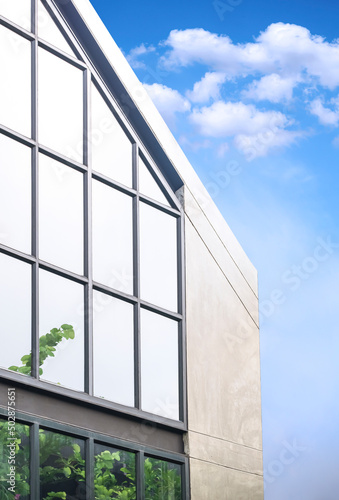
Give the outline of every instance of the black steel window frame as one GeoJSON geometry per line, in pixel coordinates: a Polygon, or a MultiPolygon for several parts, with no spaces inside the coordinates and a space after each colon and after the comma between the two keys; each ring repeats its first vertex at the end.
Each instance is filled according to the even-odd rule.
{"type": "Polygon", "coordinates": [[[28,31],[0,15],[0,24],[31,42],[32,79],[31,84],[32,123],[31,138],[0,124],[0,133],[31,148],[32,170],[32,251],[30,255],[0,244],[0,252],[32,265],[32,373],[30,377],[0,368],[0,376],[5,379],[70,398],[78,399],[99,407],[108,408],[117,412],[152,421],[170,427],[183,430],[187,430],[186,397],[186,361],[184,280],[184,223],[183,210],[177,198],[148,151],[118,105],[114,97],[105,85],[90,60],[83,51],[73,34],[60,16],[52,1],[42,0],[43,4],[75,52],[78,59],[63,52],[44,40],[39,39],[36,33],[38,21],[37,12],[37,0],[32,0],[32,32],[28,31]],[[85,320],[85,393],[79,392],[39,380],[39,361],[38,357],[39,335],[39,269],[46,270],[84,286],[85,320]],[[80,275],[39,259],[38,182],[38,158],[40,152],[63,164],[82,173],[84,178],[84,275],[80,275]],[[129,407],[93,396],[93,290],[102,292],[134,305],[135,389],[135,407],[129,407]],[[83,119],[83,164],[75,161],[43,145],[38,142],[38,50],[39,46],[77,68],[83,71],[84,114],[83,119]],[[130,295],[93,281],[92,269],[91,226],[91,183],[92,177],[133,198],[133,236],[134,294],[130,295]],[[141,410],[140,352],[140,313],[141,307],[178,322],[179,406],[179,420],[177,421],[141,410]],[[177,219],[177,258],[178,308],[176,313],[140,299],[139,224],[139,205],[141,201],[177,219]],[[90,162],[90,89],[91,81],[95,84],[109,107],[133,145],[133,188],[128,187],[92,170],[90,162]],[[164,205],[139,192],[138,187],[138,161],[139,155],[145,160],[150,168],[151,174],[171,206],[164,205]]]}
{"type": "MultiPolygon", "coordinates": [[[[16,411],[16,423],[29,426],[30,430],[30,479],[31,487],[30,498],[35,499],[40,497],[39,458],[39,429],[41,428],[53,432],[58,432],[76,438],[85,440],[86,488],[86,498],[83,500],[93,500],[93,494],[94,447],[96,443],[101,445],[118,448],[120,450],[134,453],[136,458],[136,474],[137,500],[144,500],[144,458],[149,457],[170,462],[181,466],[181,489],[182,491],[181,500],[189,500],[188,458],[178,454],[158,450],[145,446],[116,438],[84,429],[80,429],[73,426],[26,414],[16,411]]],[[[0,407],[0,421],[6,422],[7,414],[7,410],[0,407]]]]}

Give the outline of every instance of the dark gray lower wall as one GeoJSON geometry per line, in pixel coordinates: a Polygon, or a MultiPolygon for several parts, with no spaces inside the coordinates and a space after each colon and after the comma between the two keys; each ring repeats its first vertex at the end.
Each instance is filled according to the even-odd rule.
{"type": "Polygon", "coordinates": [[[58,423],[66,424],[121,439],[164,451],[179,453],[183,453],[184,449],[182,433],[161,428],[156,424],[144,421],[139,422],[135,420],[117,415],[107,410],[88,406],[82,403],[77,403],[45,393],[37,392],[8,381],[0,380],[0,406],[7,408],[7,388],[16,387],[16,411],[48,419],[58,423]]]}

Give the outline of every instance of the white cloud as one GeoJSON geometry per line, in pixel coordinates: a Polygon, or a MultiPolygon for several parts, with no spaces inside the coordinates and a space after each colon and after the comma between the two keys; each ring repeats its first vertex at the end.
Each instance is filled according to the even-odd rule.
{"type": "Polygon", "coordinates": [[[335,148],[339,148],[339,136],[337,136],[333,139],[332,144],[335,148]]]}
{"type": "Polygon", "coordinates": [[[190,117],[190,121],[198,128],[200,134],[207,136],[220,137],[234,136],[240,134],[249,134],[251,135],[275,128],[284,128],[292,123],[283,113],[276,111],[261,111],[251,104],[247,105],[241,102],[229,102],[217,101],[210,106],[199,109],[194,109],[190,117]]]}
{"type": "Polygon", "coordinates": [[[302,73],[314,78],[322,85],[332,89],[339,85],[339,40],[329,43],[319,36],[313,35],[304,27],[291,24],[274,23],[258,36],[254,43],[240,44],[233,44],[229,37],[208,32],[202,29],[172,30],[165,44],[169,49],[162,59],[162,64],[169,69],[198,63],[206,65],[216,71],[223,72],[228,76],[244,76],[259,73],[266,75],[273,73],[298,81],[298,76],[302,73]]]}
{"type": "Polygon", "coordinates": [[[191,106],[188,100],[181,95],[178,91],[161,84],[155,83],[151,85],[147,84],[143,85],[161,114],[165,120],[168,124],[173,126],[175,121],[175,117],[176,113],[183,113],[189,111],[191,106]]]}
{"type": "Polygon", "coordinates": [[[297,78],[282,78],[279,74],[273,73],[263,77],[259,80],[252,82],[247,90],[243,91],[243,97],[259,101],[266,100],[276,103],[292,100],[293,90],[297,82],[297,78]]]}
{"type": "Polygon", "coordinates": [[[151,46],[146,46],[142,43],[141,45],[136,47],[132,49],[126,57],[126,58],[131,66],[135,69],[145,68],[146,66],[144,62],[138,60],[139,57],[155,51],[155,47],[151,46]]]}
{"type": "Polygon", "coordinates": [[[234,142],[235,147],[243,154],[244,154],[247,160],[250,161],[258,157],[266,156],[272,150],[280,150],[290,146],[305,135],[304,132],[281,129],[280,127],[275,129],[271,129],[257,134],[249,135],[240,134],[235,137],[234,142]]]}
{"type": "Polygon", "coordinates": [[[216,137],[234,137],[234,144],[236,148],[244,154],[249,161],[257,157],[267,155],[270,150],[289,146],[304,135],[304,132],[286,130],[293,122],[282,113],[277,111],[261,111],[251,104],[247,105],[241,102],[226,102],[218,101],[210,106],[199,109],[194,109],[190,116],[190,120],[196,127],[201,135],[216,137]]]}
{"type": "Polygon", "coordinates": [[[318,117],[320,123],[324,125],[333,126],[337,126],[339,122],[339,105],[338,100],[332,100],[335,106],[335,110],[334,111],[324,106],[322,101],[319,97],[310,103],[310,112],[318,117]]]}
{"type": "Polygon", "coordinates": [[[208,102],[211,98],[215,100],[219,98],[220,94],[220,88],[226,79],[226,75],[224,73],[216,72],[208,72],[201,80],[195,83],[192,91],[187,91],[186,95],[192,102],[197,103],[203,103],[208,102]]]}

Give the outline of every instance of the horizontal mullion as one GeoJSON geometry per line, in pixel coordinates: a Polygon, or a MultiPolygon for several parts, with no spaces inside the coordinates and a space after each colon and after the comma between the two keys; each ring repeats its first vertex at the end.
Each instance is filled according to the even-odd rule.
{"type": "Polygon", "coordinates": [[[2,25],[19,35],[24,37],[25,38],[30,41],[34,41],[36,37],[34,34],[22,27],[14,23],[8,19],[1,15],[0,16],[0,25],[2,25]]]}
{"type": "Polygon", "coordinates": [[[12,129],[9,128],[3,125],[0,125],[0,133],[9,137],[27,146],[32,147],[36,146],[36,141],[21,134],[12,129]]]}
{"type": "Polygon", "coordinates": [[[138,192],[134,189],[124,185],[98,172],[92,171],[92,175],[93,179],[100,181],[108,186],[113,188],[123,193],[132,196],[136,196],[138,192]]]}
{"type": "Polygon", "coordinates": [[[39,145],[39,149],[38,147],[39,152],[44,154],[57,161],[77,170],[81,172],[87,172],[87,167],[83,164],[69,158],[63,155],[48,147],[41,145],[39,145]]]}
{"type": "Polygon", "coordinates": [[[166,429],[175,429],[184,431],[187,430],[185,422],[173,420],[168,418],[146,412],[133,407],[126,406],[107,400],[89,395],[83,392],[79,392],[54,384],[35,379],[25,375],[0,368],[0,377],[5,380],[17,383],[27,388],[32,388],[47,395],[56,395],[72,402],[80,402],[93,408],[98,408],[112,411],[118,415],[122,415],[128,418],[142,422],[155,423],[166,429]]]}
{"type": "Polygon", "coordinates": [[[84,276],[77,274],[73,272],[57,266],[53,264],[49,263],[45,261],[40,260],[38,261],[39,267],[39,268],[44,270],[53,272],[53,273],[65,278],[69,278],[76,282],[80,284],[88,284],[88,278],[84,276]]]}
{"type": "Polygon", "coordinates": [[[86,70],[87,68],[86,64],[85,64],[77,59],[59,49],[53,45],[44,40],[40,39],[38,39],[38,46],[48,51],[54,55],[61,58],[63,60],[68,63],[69,63],[74,66],[81,70],[86,70]]]}
{"type": "Polygon", "coordinates": [[[93,281],[93,289],[97,291],[101,292],[116,298],[124,300],[132,304],[134,304],[138,303],[138,299],[137,298],[133,296],[120,291],[109,287],[109,286],[93,281]]]}
{"type": "Polygon", "coordinates": [[[165,213],[170,214],[168,215],[173,215],[177,218],[181,216],[181,214],[179,210],[168,206],[151,198],[140,193],[139,192],[139,196],[140,200],[149,205],[160,210],[165,213]]]}
{"type": "Polygon", "coordinates": [[[98,282],[93,282],[93,289],[100,292],[105,293],[116,298],[124,300],[132,304],[136,304],[139,303],[143,308],[174,320],[180,321],[183,319],[183,315],[179,313],[171,311],[133,296],[112,288],[106,285],[102,284],[98,282]]]}
{"type": "Polygon", "coordinates": [[[7,246],[2,244],[0,244],[0,253],[3,253],[9,256],[11,256],[27,263],[32,264],[36,263],[38,261],[37,260],[34,256],[26,254],[13,248],[7,246]]]}
{"type": "Polygon", "coordinates": [[[141,307],[150,311],[174,320],[180,321],[183,319],[183,315],[179,313],[174,312],[161,307],[157,306],[156,305],[140,299],[139,301],[141,307]]]}

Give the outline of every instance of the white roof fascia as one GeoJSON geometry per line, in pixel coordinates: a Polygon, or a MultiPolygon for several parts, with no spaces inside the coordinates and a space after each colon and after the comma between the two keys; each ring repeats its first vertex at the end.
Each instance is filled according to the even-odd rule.
{"type": "MultiPolygon", "coordinates": [[[[72,2],[98,44],[122,84],[152,131],[157,140],[185,185],[200,206],[206,217],[254,293],[257,297],[257,271],[247,256],[198,176],[152,101],[144,88],[92,5],[89,0],[72,0],[72,2]]],[[[55,0],[56,5],[62,3],[70,0],[55,0]]]]}

